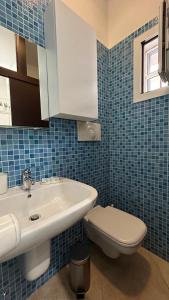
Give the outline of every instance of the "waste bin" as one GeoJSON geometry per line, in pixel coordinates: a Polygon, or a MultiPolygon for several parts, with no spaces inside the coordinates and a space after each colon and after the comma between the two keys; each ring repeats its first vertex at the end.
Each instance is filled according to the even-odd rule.
{"type": "Polygon", "coordinates": [[[90,261],[89,248],[87,244],[85,243],[81,243],[79,242],[74,245],[71,249],[70,273],[70,284],[73,291],[75,292],[77,299],[81,299],[85,298],[85,293],[89,290],[90,286],[90,261]]]}

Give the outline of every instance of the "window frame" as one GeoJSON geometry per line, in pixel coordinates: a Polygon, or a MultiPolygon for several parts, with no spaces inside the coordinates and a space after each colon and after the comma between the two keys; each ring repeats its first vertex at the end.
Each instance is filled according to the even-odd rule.
{"type": "Polygon", "coordinates": [[[152,28],[139,36],[134,40],[134,57],[133,61],[134,65],[133,72],[133,101],[134,103],[143,101],[158,97],[169,94],[169,86],[163,87],[160,88],[152,91],[144,92],[143,91],[143,75],[144,77],[143,70],[144,69],[143,62],[143,44],[152,39],[158,36],[158,25],[157,25],[152,28]]]}

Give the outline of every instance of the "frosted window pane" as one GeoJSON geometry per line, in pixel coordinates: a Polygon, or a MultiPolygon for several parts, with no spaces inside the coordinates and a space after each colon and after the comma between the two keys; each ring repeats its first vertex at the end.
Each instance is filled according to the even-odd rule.
{"type": "Polygon", "coordinates": [[[0,66],[14,71],[17,71],[16,50],[16,47],[15,34],[7,29],[1,26],[0,27],[0,66]]]}
{"type": "Polygon", "coordinates": [[[0,76],[0,126],[10,126],[12,125],[11,118],[11,106],[10,95],[10,91],[9,78],[5,78],[7,77],[0,76]]]}
{"type": "Polygon", "coordinates": [[[156,49],[149,53],[148,56],[148,74],[149,74],[158,70],[158,48],[156,48],[156,49]]]}
{"type": "Polygon", "coordinates": [[[161,81],[161,86],[164,87],[168,86],[168,82],[165,82],[161,81]]]}
{"type": "Polygon", "coordinates": [[[147,87],[148,91],[152,91],[160,88],[160,77],[158,76],[155,77],[150,79],[148,79],[147,83],[147,87]]]}

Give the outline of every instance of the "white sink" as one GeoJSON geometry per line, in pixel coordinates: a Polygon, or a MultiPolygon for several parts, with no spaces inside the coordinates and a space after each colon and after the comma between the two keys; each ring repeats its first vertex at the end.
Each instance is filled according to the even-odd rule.
{"type": "Polygon", "coordinates": [[[18,187],[10,189],[6,195],[0,195],[0,217],[4,215],[12,213],[17,218],[21,232],[21,238],[19,243],[16,248],[11,251],[4,256],[0,258],[0,262],[2,262],[22,254],[29,252],[33,249],[37,248],[44,243],[48,241],[55,236],[56,236],[80,220],[94,205],[97,197],[97,191],[92,187],[76,181],[68,179],[62,179],[57,183],[48,185],[37,183],[31,188],[31,195],[30,199],[27,192],[18,187]],[[31,222],[30,217],[35,214],[39,214],[39,219],[31,222]]]}

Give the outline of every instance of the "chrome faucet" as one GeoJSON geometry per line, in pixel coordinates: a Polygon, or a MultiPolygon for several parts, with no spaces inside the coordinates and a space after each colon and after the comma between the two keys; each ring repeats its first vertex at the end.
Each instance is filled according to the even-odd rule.
{"type": "Polygon", "coordinates": [[[22,188],[26,191],[30,192],[31,188],[31,186],[35,184],[35,182],[32,178],[32,175],[31,170],[32,169],[29,168],[25,169],[22,173],[22,188]]]}

